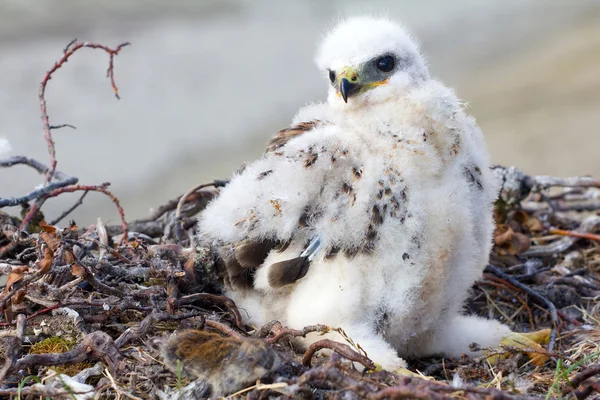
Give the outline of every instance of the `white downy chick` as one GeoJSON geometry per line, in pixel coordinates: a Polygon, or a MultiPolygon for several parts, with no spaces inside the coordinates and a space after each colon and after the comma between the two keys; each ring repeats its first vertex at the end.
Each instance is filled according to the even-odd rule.
{"type": "MultiPolygon", "coordinates": [[[[200,237],[218,248],[222,259],[226,292],[247,314],[248,321],[258,326],[274,319],[295,329],[318,323],[342,328],[377,363],[390,370],[404,366],[403,357],[442,353],[452,357],[468,352],[472,341],[484,346],[496,346],[510,329],[496,321],[462,315],[463,303],[473,282],[480,276],[489,256],[493,228],[492,207],[499,185],[489,170],[487,153],[482,134],[453,91],[431,78],[417,44],[401,26],[389,20],[362,17],[344,20],[327,35],[319,49],[316,62],[330,82],[327,102],[301,108],[290,127],[279,132],[270,142],[264,155],[237,174],[200,216],[200,237]]],[[[307,337],[306,344],[323,338],[316,335],[307,337]]],[[[330,333],[330,338],[343,341],[342,337],[330,333]]]]}

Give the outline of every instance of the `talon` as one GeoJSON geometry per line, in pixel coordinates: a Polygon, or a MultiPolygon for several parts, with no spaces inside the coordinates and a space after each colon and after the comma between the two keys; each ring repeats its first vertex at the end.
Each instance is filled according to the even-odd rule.
{"type": "MultiPolygon", "coordinates": [[[[541,345],[548,343],[551,331],[550,329],[546,329],[528,333],[522,333],[512,332],[500,341],[500,346],[512,349],[524,350],[531,361],[534,365],[539,366],[543,365],[549,358],[546,349],[541,345]]],[[[494,354],[487,357],[488,361],[493,364],[500,360],[508,357],[510,352],[502,354],[494,354]]]]}

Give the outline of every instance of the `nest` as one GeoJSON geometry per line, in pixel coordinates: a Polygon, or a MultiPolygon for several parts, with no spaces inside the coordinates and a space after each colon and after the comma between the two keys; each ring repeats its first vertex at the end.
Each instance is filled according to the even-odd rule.
{"type": "Polygon", "coordinates": [[[600,292],[600,236],[594,233],[600,229],[600,182],[587,177],[566,178],[531,177],[514,168],[494,167],[504,186],[496,206],[495,245],[483,276],[474,286],[467,305],[470,313],[501,320],[517,332],[529,332],[550,328],[551,334],[543,353],[545,362],[532,362],[524,350],[508,347],[494,350],[494,362],[488,357],[451,359],[436,357],[409,361],[409,376],[379,370],[350,336],[345,344],[324,339],[301,351],[293,339],[314,332],[342,331],[336,328],[318,325],[299,330],[289,329],[274,321],[260,328],[245,325],[234,302],[221,294],[213,252],[195,241],[196,216],[227,182],[218,180],[194,187],[185,194],[161,206],[146,219],[127,222],[117,197],[104,185],[81,185],[76,178],[57,170],[52,130],[45,108],[45,86],[52,75],[80,48],[89,47],[105,51],[109,56],[108,77],[117,97],[112,60],[126,44],[113,49],[95,43],[71,42],[41,83],[40,100],[50,165],[20,155],[0,161],[2,168],[24,163],[45,176],[44,185],[19,198],[0,198],[0,207],[22,205],[23,213],[19,217],[0,212],[0,273],[9,276],[0,297],[2,358],[0,396],[30,398],[45,396],[53,398],[197,398],[211,395],[206,381],[193,380],[166,364],[161,352],[171,332],[192,328],[241,343],[251,340],[263,342],[278,353],[282,364],[257,381],[245,383],[232,397],[253,399],[274,398],[420,399],[473,398],[515,399],[550,397],[583,398],[600,395],[600,308],[596,299],[600,292]],[[122,219],[119,226],[105,226],[101,221],[85,229],[66,219],[90,191],[102,192],[114,202],[122,219]],[[48,224],[41,210],[46,199],[77,190],[83,193],[79,201],[48,224]]]}

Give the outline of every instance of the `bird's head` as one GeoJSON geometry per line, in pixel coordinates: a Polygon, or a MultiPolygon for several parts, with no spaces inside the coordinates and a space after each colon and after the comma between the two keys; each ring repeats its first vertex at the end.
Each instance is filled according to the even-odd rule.
{"type": "Polygon", "coordinates": [[[343,21],[336,26],[327,34],[318,51],[316,59],[317,65],[327,75],[330,85],[328,100],[333,106],[359,108],[365,105],[383,102],[390,98],[399,96],[411,87],[416,86],[428,79],[428,71],[417,44],[401,26],[387,19],[382,18],[354,17],[343,21]]]}

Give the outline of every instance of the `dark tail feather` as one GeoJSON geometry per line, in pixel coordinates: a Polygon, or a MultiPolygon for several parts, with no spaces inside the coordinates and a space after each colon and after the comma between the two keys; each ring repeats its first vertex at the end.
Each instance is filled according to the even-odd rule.
{"type": "Polygon", "coordinates": [[[298,280],[305,276],[308,271],[310,262],[307,257],[298,257],[293,259],[283,261],[272,264],[269,269],[268,280],[270,286],[274,288],[280,288],[286,285],[294,283],[298,280]]]}
{"type": "Polygon", "coordinates": [[[243,290],[252,288],[253,282],[254,269],[245,268],[240,264],[231,250],[221,252],[220,256],[225,268],[225,275],[232,287],[243,290]]]}
{"type": "Polygon", "coordinates": [[[272,240],[252,241],[254,240],[244,240],[234,244],[234,255],[241,267],[246,268],[257,268],[262,264],[271,250],[276,246],[276,242],[272,240]]]}

